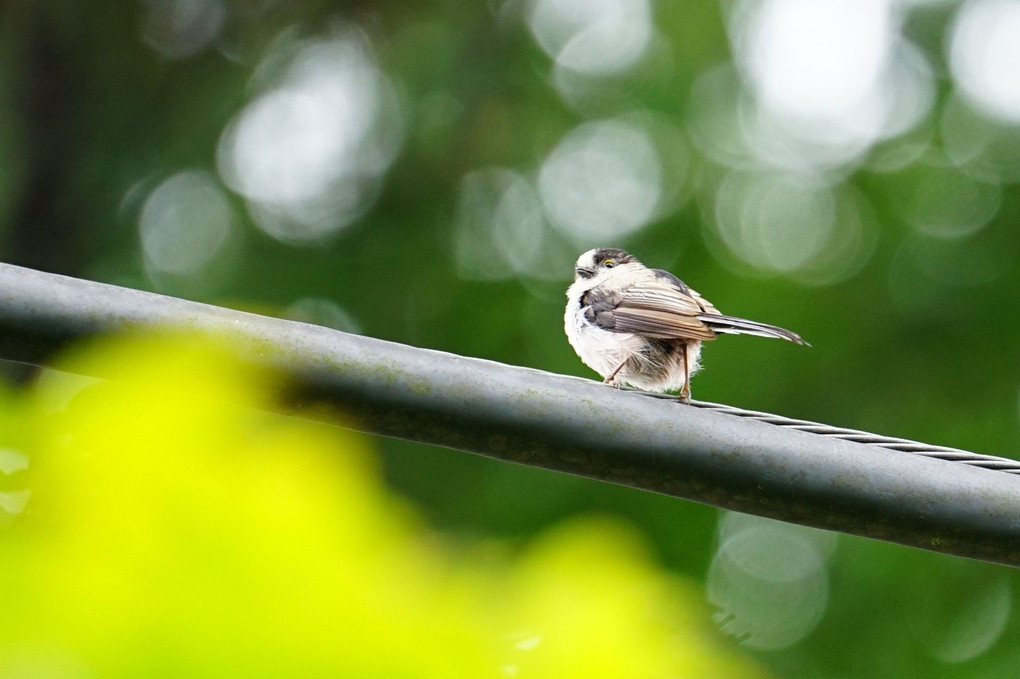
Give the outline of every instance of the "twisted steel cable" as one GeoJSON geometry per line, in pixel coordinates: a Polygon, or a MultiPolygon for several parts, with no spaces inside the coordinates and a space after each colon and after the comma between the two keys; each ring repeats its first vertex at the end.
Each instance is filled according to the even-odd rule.
{"type": "Polygon", "coordinates": [[[1020,475],[1020,461],[994,456],[970,452],[954,448],[923,443],[901,438],[885,436],[859,430],[838,427],[720,404],[692,400],[691,405],[704,409],[759,421],[782,427],[810,433],[824,437],[840,439],[941,460],[956,462],[976,467],[1020,475]]]}

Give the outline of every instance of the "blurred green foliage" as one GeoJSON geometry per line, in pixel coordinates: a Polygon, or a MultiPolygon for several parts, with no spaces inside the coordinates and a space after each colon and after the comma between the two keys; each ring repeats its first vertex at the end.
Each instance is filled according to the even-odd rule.
{"type": "Polygon", "coordinates": [[[387,677],[762,677],[767,675],[716,637],[696,585],[662,572],[635,531],[619,520],[594,516],[563,522],[516,549],[492,540],[460,541],[428,529],[413,507],[380,484],[375,456],[363,437],[254,410],[272,396],[264,378],[241,369],[224,349],[190,341],[136,340],[103,343],[66,360],[61,367],[77,371],[98,367],[113,377],[107,383],[49,371],[33,387],[5,393],[2,439],[5,480],[31,494],[21,507],[6,504],[0,534],[0,676],[387,677]]]}
{"type": "MultiPolygon", "coordinates": [[[[789,327],[813,343],[811,350],[753,338],[725,338],[706,347],[695,397],[1014,458],[1020,436],[1020,265],[1020,130],[1013,104],[1015,3],[1000,0],[647,2],[516,0],[489,3],[182,0],[110,1],[24,0],[0,5],[0,258],[13,263],[339,327],[377,337],[564,373],[589,376],[562,336],[562,303],[574,256],[591,245],[624,246],[648,264],[674,270],[724,312],[789,327]],[[822,11],[841,12],[839,22],[818,22],[822,11]]],[[[1014,671],[1020,632],[1011,608],[1017,577],[1008,570],[878,543],[739,521],[696,505],[447,451],[379,440],[386,481],[417,503],[429,521],[451,532],[526,541],[562,518],[589,511],[623,517],[641,526],[668,567],[704,582],[721,622],[778,675],[990,677],[1014,671]]]]}

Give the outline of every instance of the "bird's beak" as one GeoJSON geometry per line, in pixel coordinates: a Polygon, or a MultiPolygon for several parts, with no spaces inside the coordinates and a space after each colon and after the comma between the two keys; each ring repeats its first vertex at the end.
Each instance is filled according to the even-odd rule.
{"type": "Polygon", "coordinates": [[[591,268],[583,267],[575,267],[575,273],[579,276],[583,278],[590,278],[595,275],[595,270],[591,268]]]}

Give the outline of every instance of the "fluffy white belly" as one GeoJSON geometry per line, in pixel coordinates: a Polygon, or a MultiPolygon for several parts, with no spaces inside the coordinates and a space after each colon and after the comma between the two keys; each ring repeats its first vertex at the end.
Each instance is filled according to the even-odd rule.
{"type": "MultiPolygon", "coordinates": [[[[622,366],[614,381],[624,382],[640,389],[659,391],[673,391],[683,387],[685,379],[682,354],[678,351],[665,355],[658,351],[649,351],[648,341],[633,333],[620,333],[603,330],[588,323],[584,317],[583,308],[576,304],[568,304],[565,316],[565,329],[569,342],[584,363],[606,379],[622,366]]],[[[699,367],[701,342],[687,342],[687,367],[691,376],[699,367]]]]}

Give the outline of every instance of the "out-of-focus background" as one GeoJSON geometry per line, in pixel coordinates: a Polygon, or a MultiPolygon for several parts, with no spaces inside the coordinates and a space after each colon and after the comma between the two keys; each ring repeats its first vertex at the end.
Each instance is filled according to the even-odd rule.
{"type": "MultiPolygon", "coordinates": [[[[791,328],[813,343],[811,349],[745,336],[706,346],[694,397],[1012,458],[1020,441],[1020,3],[1016,0],[736,0],[717,2],[630,0],[494,0],[486,3],[161,0],[82,2],[22,0],[0,6],[0,260],[25,266],[301,320],[399,342],[593,378],[573,354],[562,332],[563,295],[577,254],[593,246],[624,246],[649,265],[671,269],[725,312],[791,328]]],[[[648,536],[659,562],[700,584],[723,632],[779,677],[998,677],[1020,666],[1020,624],[1012,610],[1020,579],[1009,569],[719,512],[711,508],[424,446],[379,439],[387,483],[449,534],[523,541],[565,518],[594,512],[622,517],[648,536]]]]}

